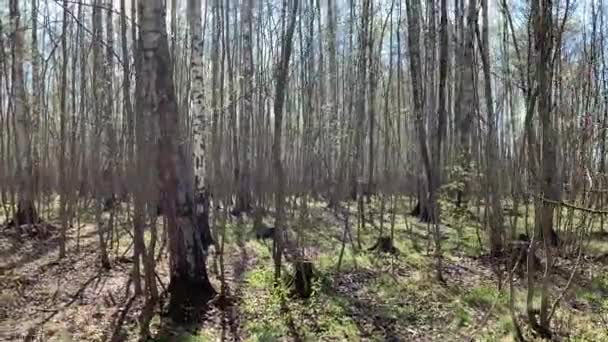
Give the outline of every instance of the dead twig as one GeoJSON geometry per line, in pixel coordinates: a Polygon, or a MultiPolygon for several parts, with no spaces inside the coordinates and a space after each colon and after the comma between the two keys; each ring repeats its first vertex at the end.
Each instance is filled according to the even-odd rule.
{"type": "Polygon", "coordinates": [[[608,215],[608,211],[604,210],[599,210],[582,207],[562,201],[557,201],[549,199],[543,196],[531,193],[527,194],[533,197],[534,197],[543,202],[566,207],[575,210],[581,211],[592,214],[603,215],[608,215]]]}

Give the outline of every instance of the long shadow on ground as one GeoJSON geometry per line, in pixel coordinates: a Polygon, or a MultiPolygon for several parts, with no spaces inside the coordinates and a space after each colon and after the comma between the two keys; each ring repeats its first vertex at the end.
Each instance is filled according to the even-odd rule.
{"type": "Polygon", "coordinates": [[[244,235],[244,224],[239,221],[239,226],[236,231],[236,242],[238,249],[239,257],[235,259],[232,265],[232,283],[234,284],[234,288],[231,292],[231,300],[228,305],[222,308],[222,340],[225,340],[225,332],[228,324],[233,341],[240,341],[239,330],[241,325],[240,318],[242,316],[239,309],[241,303],[243,282],[245,272],[250,261],[250,257],[245,244],[244,235]]]}
{"type": "Polygon", "coordinates": [[[194,321],[187,324],[177,324],[169,317],[161,313],[161,320],[159,332],[154,337],[154,341],[159,342],[165,342],[187,340],[187,336],[195,335],[204,328],[210,325],[215,325],[213,318],[219,315],[218,310],[209,302],[203,307],[197,308],[197,319],[194,321]]]}
{"type": "Polygon", "coordinates": [[[433,308],[426,306],[431,304],[426,299],[413,292],[401,292],[397,297],[390,299],[382,298],[378,292],[369,288],[381,274],[373,270],[360,269],[356,271],[343,273],[335,278],[335,286],[328,295],[332,295],[357,326],[361,338],[366,339],[380,338],[385,341],[423,341],[428,340],[429,330],[433,330],[433,325],[446,323],[444,318],[439,317],[433,308]]]}
{"type": "MultiPolygon", "coordinates": [[[[31,244],[31,250],[23,254],[23,256],[19,259],[0,266],[0,274],[13,269],[21,267],[38,259],[40,259],[57,250],[60,244],[60,236],[56,234],[49,239],[41,240],[30,238],[31,244]]],[[[29,241],[22,241],[26,238],[21,238],[22,243],[15,237],[9,237],[9,239],[13,240],[13,245],[11,249],[12,254],[19,253],[21,249],[27,245],[29,241]]],[[[91,232],[81,236],[80,239],[83,241],[96,234],[96,230],[92,230],[91,232]]],[[[86,248],[86,246],[81,246],[81,248],[86,248]]],[[[91,244],[96,242],[92,241],[91,244]]]]}

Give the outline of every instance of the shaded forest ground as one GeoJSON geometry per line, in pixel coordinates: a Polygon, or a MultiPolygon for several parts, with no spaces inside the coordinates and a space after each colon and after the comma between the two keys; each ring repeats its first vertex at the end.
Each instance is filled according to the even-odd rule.
{"type": "MultiPolygon", "coordinates": [[[[367,217],[372,220],[361,233],[362,249],[353,254],[350,243],[347,247],[340,272],[336,270],[344,226],[324,205],[312,203],[306,222],[296,216],[291,218],[292,230],[301,229],[301,245],[306,247],[306,255],[313,259],[319,276],[312,297],[306,301],[288,299],[282,306],[284,291],[274,289],[270,241],[256,241],[250,219],[239,226],[235,220],[227,225],[225,261],[227,285],[232,301],[227,305],[211,304],[204,322],[193,327],[174,327],[158,313],[151,324],[158,341],[278,341],[283,340],[332,341],[512,341],[513,326],[508,309],[508,292],[497,290],[495,273],[479,245],[478,230],[482,229],[472,217],[460,218],[444,213],[446,226],[442,226],[445,285],[435,282],[432,245],[427,239],[427,226],[406,215],[410,206],[408,201],[398,202],[394,228],[395,244],[401,253],[396,257],[367,251],[380,233],[379,202],[372,201],[367,217]]],[[[127,294],[131,265],[129,257],[131,245],[127,221],[123,223],[119,246],[111,251],[113,266],[109,272],[99,272],[97,256],[97,237],[94,224],[81,223],[81,240],[78,254],[75,246],[76,228],[69,229],[69,257],[58,261],[58,231],[47,238],[34,239],[5,228],[0,235],[0,340],[65,341],[115,341],[138,340],[137,320],[143,303],[127,294]]],[[[608,236],[595,234],[555,316],[553,326],[561,338],[576,341],[608,341],[608,256],[608,236]]],[[[575,259],[558,259],[552,285],[553,299],[566,284],[575,259]]],[[[525,286],[517,276],[515,302],[520,322],[525,320],[525,286]]],[[[156,267],[161,291],[168,283],[166,255],[162,255],[156,267]]],[[[216,259],[210,256],[208,267],[215,285],[219,289],[216,259]]],[[[356,211],[351,206],[351,232],[356,246],[356,211]]],[[[391,215],[385,213],[384,234],[390,230],[391,215]]],[[[90,213],[85,213],[83,222],[92,222],[90,213]]]]}

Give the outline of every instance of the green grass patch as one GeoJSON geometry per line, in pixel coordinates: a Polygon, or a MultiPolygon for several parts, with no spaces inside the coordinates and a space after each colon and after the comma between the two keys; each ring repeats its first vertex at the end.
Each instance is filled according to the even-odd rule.
{"type": "Polygon", "coordinates": [[[507,299],[507,295],[502,292],[499,292],[496,288],[487,286],[483,286],[479,287],[475,287],[470,290],[464,294],[462,298],[463,302],[473,308],[480,310],[486,311],[490,309],[495,303],[495,310],[499,309],[503,309],[506,307],[508,298],[507,299]]]}

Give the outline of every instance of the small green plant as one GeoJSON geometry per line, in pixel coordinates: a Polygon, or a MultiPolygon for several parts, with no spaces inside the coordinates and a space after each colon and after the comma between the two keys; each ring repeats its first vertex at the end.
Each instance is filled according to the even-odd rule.
{"type": "Polygon", "coordinates": [[[454,322],[458,328],[461,328],[469,326],[471,319],[469,312],[462,306],[457,306],[454,312],[454,322]]]}
{"type": "Polygon", "coordinates": [[[246,315],[253,318],[245,324],[245,329],[251,337],[250,341],[276,341],[287,333],[286,327],[283,323],[281,309],[281,303],[285,303],[286,289],[281,286],[273,287],[272,273],[270,271],[270,280],[266,272],[258,272],[253,272],[252,278],[254,278],[257,286],[266,284],[266,286],[260,287],[253,293],[249,293],[245,296],[243,309],[246,315]]]}
{"type": "Polygon", "coordinates": [[[463,296],[463,301],[470,306],[478,309],[487,310],[491,308],[495,301],[497,301],[496,306],[499,307],[503,307],[506,303],[506,297],[503,293],[499,293],[496,288],[483,286],[474,288],[463,296]]]}
{"type": "Polygon", "coordinates": [[[514,325],[511,316],[506,314],[501,316],[499,323],[500,331],[502,331],[506,336],[507,334],[511,334],[515,331],[515,327],[514,325]]]}
{"type": "Polygon", "coordinates": [[[251,328],[252,336],[247,341],[270,342],[279,341],[280,333],[276,328],[270,325],[266,324],[258,324],[260,325],[255,325],[251,328]]]}
{"type": "Polygon", "coordinates": [[[249,285],[254,288],[261,289],[268,288],[269,285],[272,285],[274,275],[272,270],[267,267],[261,266],[248,272],[246,278],[249,285]]]}

